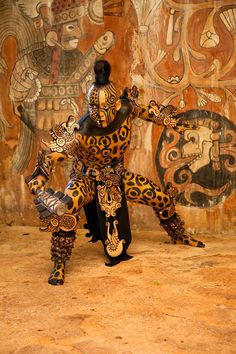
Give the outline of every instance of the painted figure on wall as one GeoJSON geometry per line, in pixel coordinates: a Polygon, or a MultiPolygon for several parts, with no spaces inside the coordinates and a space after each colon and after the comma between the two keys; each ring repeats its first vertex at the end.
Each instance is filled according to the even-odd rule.
{"type": "Polygon", "coordinates": [[[236,126],[225,117],[213,112],[205,110],[190,110],[181,114],[181,118],[199,128],[186,130],[182,136],[173,132],[163,131],[162,135],[159,141],[156,157],[157,170],[160,178],[160,182],[163,186],[168,180],[178,191],[178,195],[177,202],[186,205],[196,206],[204,208],[212,206],[223,201],[227,195],[228,197],[236,187],[236,126]]]}
{"type": "Polygon", "coordinates": [[[174,204],[175,190],[169,185],[163,190],[155,183],[143,176],[128,171],[124,166],[124,155],[130,143],[133,119],[137,116],[141,119],[149,121],[162,127],[173,128],[177,133],[182,133],[189,127],[182,123],[180,119],[176,119],[176,108],[170,105],[166,106],[159,105],[152,99],[147,106],[138,103],[138,91],[136,87],[125,90],[119,98],[115,85],[109,78],[111,69],[108,61],[100,60],[94,65],[95,80],[88,92],[88,112],[80,119],[71,115],[63,124],[54,126],[51,131],[51,142],[44,142],[48,150],[40,152],[34,172],[26,180],[31,192],[37,195],[36,202],[40,217],[44,225],[44,230],[52,232],[51,245],[51,258],[54,263],[54,268],[47,282],[53,285],[60,285],[64,283],[64,274],[65,264],[71,254],[78,225],[80,209],[84,207],[91,236],[93,242],[101,239],[107,258],[106,265],[111,266],[131,258],[127,253],[131,238],[127,206],[127,201],[144,204],[151,206],[159,219],[162,227],[167,231],[173,242],[199,247],[204,247],[203,243],[192,238],[185,230],[184,223],[176,212],[174,204]],[[54,193],[52,189],[45,191],[51,172],[55,165],[65,159],[73,159],[73,165],[70,182],[66,186],[65,195],[60,192],[54,193]]]}
{"type": "MultiPolygon", "coordinates": [[[[137,75],[135,70],[139,64],[138,52],[134,50],[133,83],[144,90],[147,94],[151,93],[158,97],[162,97],[161,102],[165,105],[171,102],[185,111],[182,115],[197,126],[198,130],[188,131],[180,136],[174,132],[164,131],[159,142],[156,152],[156,169],[159,179],[163,185],[169,180],[179,191],[178,202],[184,205],[202,208],[207,208],[223,202],[236,188],[235,178],[236,172],[236,93],[235,89],[236,81],[236,41],[236,6],[235,1],[160,0],[131,0],[137,15],[139,29],[133,37],[133,48],[140,47],[145,69],[143,75],[137,75]]],[[[139,149],[144,136],[140,133],[143,128],[135,126],[137,139],[136,145],[139,149]]]]}
{"type": "MultiPolygon", "coordinates": [[[[13,157],[13,169],[22,174],[27,166],[31,157],[34,139],[35,131],[47,131],[55,124],[62,122],[66,114],[79,114],[78,98],[84,96],[93,79],[92,70],[94,61],[106,52],[114,43],[114,34],[109,30],[100,35],[84,54],[80,48],[80,43],[86,35],[83,25],[86,18],[92,21],[94,25],[101,24],[102,18],[98,17],[96,10],[97,6],[94,1],[82,3],[78,0],[67,0],[63,1],[57,0],[40,2],[18,1],[0,1],[1,17],[4,21],[0,25],[0,46],[2,46],[5,39],[9,36],[16,38],[18,49],[18,58],[12,72],[10,82],[9,95],[12,102],[14,111],[21,120],[19,141],[13,157]]],[[[1,135],[3,135],[4,126],[10,127],[1,113],[1,135]]],[[[2,72],[7,71],[7,64],[2,57],[0,63],[2,72]]]]}

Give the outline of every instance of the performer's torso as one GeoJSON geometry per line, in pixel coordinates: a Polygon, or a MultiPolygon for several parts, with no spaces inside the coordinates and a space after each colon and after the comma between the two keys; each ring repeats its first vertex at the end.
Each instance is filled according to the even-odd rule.
{"type": "Polygon", "coordinates": [[[80,127],[79,131],[76,136],[80,144],[77,155],[77,159],[85,165],[86,167],[101,168],[107,165],[114,165],[123,160],[124,154],[130,143],[132,122],[133,115],[132,114],[133,109],[131,104],[127,101],[122,103],[122,108],[117,114],[113,123],[106,128],[97,128],[91,119],[88,114],[79,121],[80,127]]]}

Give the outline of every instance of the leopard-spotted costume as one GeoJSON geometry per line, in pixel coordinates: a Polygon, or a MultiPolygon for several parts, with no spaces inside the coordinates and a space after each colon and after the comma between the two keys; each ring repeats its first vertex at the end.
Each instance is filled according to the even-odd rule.
{"type": "Polygon", "coordinates": [[[187,234],[184,228],[184,224],[175,210],[173,199],[174,194],[171,187],[167,186],[165,191],[161,190],[158,185],[145,177],[126,170],[123,164],[125,153],[130,143],[132,123],[137,114],[141,119],[148,120],[160,125],[174,128],[180,131],[182,126],[174,118],[175,109],[171,106],[161,107],[152,100],[148,106],[138,105],[135,100],[137,96],[135,91],[125,90],[123,96],[118,101],[111,97],[114,92],[114,85],[110,83],[100,86],[93,85],[90,90],[89,105],[89,111],[77,123],[74,117],[69,117],[67,122],[53,128],[51,132],[52,141],[47,144],[50,149],[49,153],[41,152],[34,172],[27,182],[32,193],[36,193],[40,189],[44,189],[50,174],[56,163],[68,158],[73,158],[72,178],[66,187],[65,193],[69,198],[64,216],[60,217],[53,214],[48,217],[42,219],[46,225],[46,230],[53,231],[51,253],[55,266],[48,280],[51,285],[64,284],[64,267],[72,252],[80,209],[84,207],[88,222],[88,227],[94,241],[100,239],[103,243],[105,252],[109,259],[108,266],[130,258],[126,252],[131,240],[131,236],[126,201],[134,202],[151,206],[160,220],[160,223],[170,236],[174,243],[183,243],[191,246],[204,247],[203,243],[194,239],[187,234]],[[105,104],[100,100],[103,95],[105,104]],[[109,111],[109,118],[104,115],[109,111]],[[104,111],[101,115],[100,109],[104,111]]]}

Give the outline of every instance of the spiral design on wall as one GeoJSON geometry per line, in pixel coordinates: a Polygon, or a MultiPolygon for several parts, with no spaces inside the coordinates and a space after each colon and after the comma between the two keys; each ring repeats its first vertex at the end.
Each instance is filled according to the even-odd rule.
{"type": "Polygon", "coordinates": [[[231,194],[236,187],[236,126],[225,117],[211,111],[199,110],[192,110],[180,114],[183,120],[196,126],[197,129],[188,129],[181,135],[167,129],[164,130],[158,145],[156,155],[156,166],[158,175],[162,185],[164,186],[169,182],[178,189],[179,193],[177,199],[180,204],[195,206],[200,208],[213,206],[219,203],[231,194]]]}

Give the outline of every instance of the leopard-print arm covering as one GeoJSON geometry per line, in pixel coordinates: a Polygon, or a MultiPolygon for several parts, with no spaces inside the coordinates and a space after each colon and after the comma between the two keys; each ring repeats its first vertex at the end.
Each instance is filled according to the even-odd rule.
{"type": "Polygon", "coordinates": [[[177,126],[178,120],[175,116],[177,112],[177,108],[171,105],[164,106],[160,105],[159,105],[153,100],[151,100],[148,106],[141,105],[141,104],[137,105],[138,111],[138,117],[144,120],[146,120],[154,123],[158,125],[161,125],[168,128],[174,128],[177,126]]]}
{"type": "Polygon", "coordinates": [[[33,179],[27,181],[28,178],[32,176],[28,176],[25,180],[31,193],[35,195],[38,189],[43,190],[45,189],[47,180],[46,179],[44,175],[39,175],[34,178],[31,178],[33,179]]]}
{"type": "Polygon", "coordinates": [[[161,125],[168,128],[174,128],[177,126],[178,120],[175,116],[177,112],[177,108],[172,105],[162,106],[164,105],[158,105],[154,99],[150,101],[148,106],[142,105],[137,102],[139,94],[139,90],[135,85],[130,89],[126,87],[121,98],[125,98],[132,102],[135,111],[135,115],[141,119],[149,121],[154,123],[158,125],[161,125]]]}
{"type": "Polygon", "coordinates": [[[66,157],[64,154],[55,152],[50,152],[48,153],[44,150],[40,150],[36,161],[36,165],[34,170],[32,174],[24,179],[29,188],[31,192],[31,193],[36,194],[37,189],[44,190],[47,182],[50,176],[52,171],[56,165],[59,161],[63,161],[66,157]]]}

